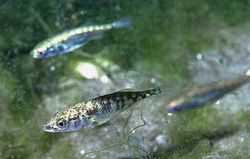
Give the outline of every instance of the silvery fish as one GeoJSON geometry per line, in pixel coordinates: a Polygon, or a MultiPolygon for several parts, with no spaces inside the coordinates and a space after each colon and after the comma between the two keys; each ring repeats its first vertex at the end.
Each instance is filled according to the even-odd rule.
{"type": "Polygon", "coordinates": [[[38,44],[31,52],[32,56],[39,59],[42,58],[50,57],[70,52],[81,47],[91,40],[97,39],[101,38],[104,32],[104,31],[109,30],[113,28],[117,28],[128,27],[131,25],[131,21],[129,17],[128,17],[121,19],[109,24],[99,25],[84,25],[80,27],[66,31],[65,31],[50,38],[38,44]]]}
{"type": "Polygon", "coordinates": [[[162,91],[158,88],[154,88],[156,89],[152,89],[140,91],[129,89],[120,90],[120,91],[105,95],[97,97],[93,99],[83,102],[78,103],[69,107],[64,110],[57,113],[54,116],[48,123],[44,125],[43,130],[46,132],[54,132],[52,133],[61,132],[68,132],[80,130],[82,128],[93,128],[97,126],[105,123],[110,120],[113,116],[118,114],[122,112],[129,107],[139,101],[150,96],[160,93],[162,91]]]}
{"type": "Polygon", "coordinates": [[[244,75],[246,76],[241,76],[234,79],[233,79],[222,81],[217,82],[199,87],[188,91],[170,101],[167,107],[168,112],[172,113],[189,110],[191,108],[195,108],[210,104],[214,102],[222,97],[226,94],[233,91],[243,85],[250,82],[250,76],[244,75]]]}

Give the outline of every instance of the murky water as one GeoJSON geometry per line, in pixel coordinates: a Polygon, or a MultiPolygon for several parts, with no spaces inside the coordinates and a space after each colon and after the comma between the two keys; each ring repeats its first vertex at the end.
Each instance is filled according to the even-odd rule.
{"type": "Polygon", "coordinates": [[[39,1],[6,1],[1,3],[0,10],[0,133],[0,158],[125,158],[211,158],[250,158],[249,124],[250,102],[249,85],[244,86],[233,93],[229,94],[214,104],[203,108],[182,113],[169,115],[164,111],[168,102],[174,96],[191,87],[219,80],[232,78],[246,73],[250,66],[250,22],[249,18],[250,6],[249,1],[239,1],[229,2],[225,0],[218,1],[198,2],[194,0],[185,2],[181,1],[154,0],[150,1],[76,1],[39,1]],[[138,103],[129,109],[115,117],[108,123],[93,129],[83,129],[77,132],[52,134],[43,132],[42,127],[49,118],[58,111],[74,103],[125,88],[145,89],[159,86],[163,89],[163,93],[138,103]],[[102,38],[88,43],[83,47],[67,54],[45,59],[35,59],[29,54],[35,45],[41,41],[65,30],[77,27],[87,23],[104,24],[124,17],[131,17],[133,25],[129,28],[106,31],[102,38]]]}

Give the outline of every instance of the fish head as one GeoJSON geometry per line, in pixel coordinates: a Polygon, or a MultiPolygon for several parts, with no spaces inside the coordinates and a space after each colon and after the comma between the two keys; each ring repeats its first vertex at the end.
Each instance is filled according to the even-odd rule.
{"type": "Polygon", "coordinates": [[[31,52],[32,57],[35,58],[40,59],[54,56],[58,54],[58,51],[56,47],[48,44],[49,43],[41,42],[43,43],[39,43],[31,52]]]}
{"type": "Polygon", "coordinates": [[[75,110],[68,110],[60,112],[59,112],[55,114],[55,115],[48,123],[43,126],[43,131],[48,132],[56,133],[59,132],[68,132],[77,131],[84,127],[88,128],[92,128],[93,126],[92,122],[87,118],[85,117],[81,117],[77,114],[78,113],[73,111],[75,110]]]}

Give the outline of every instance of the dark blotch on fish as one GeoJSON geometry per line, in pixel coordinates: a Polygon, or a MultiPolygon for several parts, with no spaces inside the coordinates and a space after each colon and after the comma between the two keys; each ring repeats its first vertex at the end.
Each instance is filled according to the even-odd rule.
{"type": "Polygon", "coordinates": [[[124,106],[125,105],[124,100],[125,99],[118,99],[116,103],[117,104],[116,108],[117,110],[121,110],[124,106]]]}

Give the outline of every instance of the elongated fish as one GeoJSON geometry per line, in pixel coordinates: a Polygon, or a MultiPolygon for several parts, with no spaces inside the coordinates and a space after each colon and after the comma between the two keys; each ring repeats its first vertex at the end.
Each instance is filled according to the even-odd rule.
{"type": "Polygon", "coordinates": [[[62,111],[55,114],[55,115],[48,123],[44,125],[43,130],[46,132],[68,132],[80,130],[82,128],[93,128],[97,126],[105,123],[111,119],[115,115],[120,113],[135,103],[143,99],[161,92],[162,91],[158,88],[153,89],[140,91],[130,89],[120,90],[120,91],[105,95],[83,102],[81,102],[69,107],[62,111]]]}
{"type": "Polygon", "coordinates": [[[234,79],[233,79],[222,81],[217,82],[199,87],[188,91],[170,101],[167,107],[168,112],[172,113],[189,110],[191,108],[195,108],[210,104],[215,101],[222,97],[226,94],[233,91],[243,85],[250,82],[250,76],[244,75],[246,76],[241,76],[234,79]]]}
{"type": "Polygon", "coordinates": [[[109,24],[99,25],[84,25],[80,27],[66,31],[65,31],[50,38],[38,44],[31,52],[32,56],[39,59],[42,58],[50,57],[70,52],[81,47],[91,40],[97,39],[101,38],[104,32],[104,31],[109,30],[113,28],[118,28],[127,27],[131,25],[131,21],[129,17],[128,17],[121,19],[109,24]]]}

